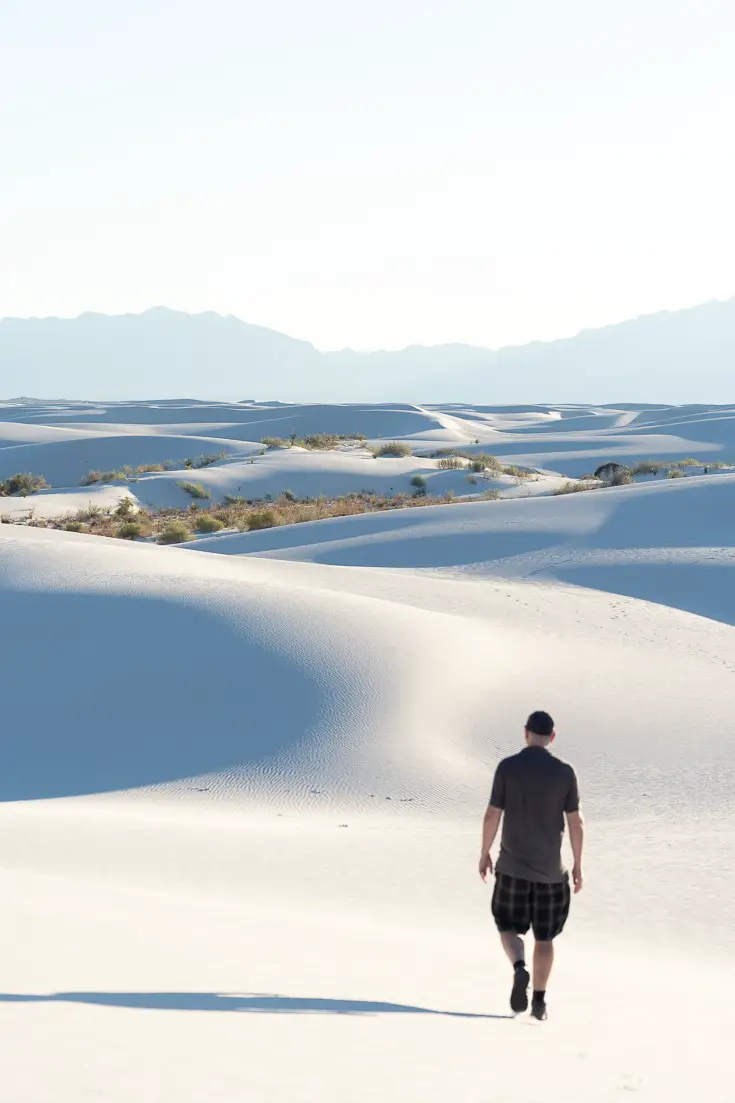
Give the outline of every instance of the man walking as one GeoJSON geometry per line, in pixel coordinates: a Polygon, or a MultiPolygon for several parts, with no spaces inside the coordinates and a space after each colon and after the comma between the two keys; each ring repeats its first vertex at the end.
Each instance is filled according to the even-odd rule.
{"type": "Polygon", "coordinates": [[[515,969],[510,1004],[514,1013],[527,1010],[529,977],[525,959],[523,936],[532,928],[534,937],[532,1015],[539,1020],[547,1019],[546,989],[554,958],[553,940],[562,932],[568,916],[571,896],[568,876],[560,856],[566,814],[574,860],[572,878],[575,894],[583,886],[582,857],[584,830],[576,776],[573,767],[552,755],[549,748],[555,737],[554,722],[548,714],[539,710],[530,715],[525,726],[525,749],[501,761],[496,770],[489,805],[484,818],[479,871],[483,881],[494,871],[490,852],[503,816],[503,826],[491,909],[505,951],[515,969]]]}

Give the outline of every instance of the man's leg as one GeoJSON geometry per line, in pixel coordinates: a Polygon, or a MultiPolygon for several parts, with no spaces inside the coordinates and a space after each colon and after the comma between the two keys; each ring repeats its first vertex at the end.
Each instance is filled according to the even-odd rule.
{"type": "Polygon", "coordinates": [[[535,992],[545,992],[554,959],[554,946],[552,941],[536,941],[534,949],[533,964],[533,986],[535,992]]]}
{"type": "Polygon", "coordinates": [[[531,1014],[536,1018],[543,1021],[547,1018],[545,995],[549,976],[554,962],[554,946],[552,940],[540,940],[535,942],[533,961],[533,992],[531,1010],[531,1014]]]}
{"type": "Polygon", "coordinates": [[[524,942],[521,936],[514,932],[510,931],[500,932],[500,936],[504,951],[514,966],[519,962],[523,963],[525,960],[525,955],[524,942]]]}
{"type": "Polygon", "coordinates": [[[501,941],[506,954],[514,967],[514,977],[510,1000],[511,1009],[516,1013],[524,1011],[528,1008],[528,988],[530,980],[530,976],[525,964],[525,957],[524,942],[521,936],[514,932],[500,932],[501,941]]]}
{"type": "Polygon", "coordinates": [[[528,989],[530,978],[525,962],[524,942],[520,932],[526,933],[530,924],[530,919],[528,882],[514,880],[514,878],[498,873],[492,903],[492,910],[505,952],[514,967],[514,977],[510,1000],[511,1009],[515,1012],[525,1011],[528,1006],[528,989]]]}

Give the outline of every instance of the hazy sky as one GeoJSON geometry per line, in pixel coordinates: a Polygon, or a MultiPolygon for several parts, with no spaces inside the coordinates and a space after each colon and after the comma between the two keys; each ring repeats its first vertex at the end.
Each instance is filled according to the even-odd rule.
{"type": "Polygon", "coordinates": [[[312,340],[321,348],[372,347],[459,340],[493,346],[564,334],[637,314],[735,294],[735,155],[731,132],[735,87],[735,5],[725,0],[206,0],[0,0],[0,316],[139,311],[158,303],[190,311],[214,308],[312,340]]]}

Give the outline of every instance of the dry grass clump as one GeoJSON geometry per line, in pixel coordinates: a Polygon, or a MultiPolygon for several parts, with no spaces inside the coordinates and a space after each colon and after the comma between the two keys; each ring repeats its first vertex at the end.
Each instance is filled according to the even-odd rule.
{"type": "Polygon", "coordinates": [[[443,470],[457,470],[464,469],[466,465],[463,460],[456,456],[445,456],[437,460],[437,468],[443,470]]]}
{"type": "Polygon", "coordinates": [[[197,533],[208,534],[222,530],[225,526],[221,520],[208,513],[198,513],[194,529],[197,533]]]}
{"type": "Polygon", "coordinates": [[[188,541],[191,536],[190,530],[181,522],[171,521],[156,535],[156,542],[165,545],[182,543],[188,541]]]}
{"type": "Polygon", "coordinates": [[[126,539],[136,539],[141,537],[144,531],[142,523],[136,522],[124,522],[118,526],[115,534],[117,538],[126,539]]]}
{"type": "Polygon", "coordinates": [[[198,469],[215,463],[227,456],[227,452],[223,451],[215,454],[205,454],[195,457],[189,457],[182,461],[172,460],[166,460],[162,462],[142,464],[137,466],[124,465],[117,469],[100,471],[91,469],[80,481],[80,485],[87,486],[99,483],[105,484],[131,481],[144,474],[161,473],[179,468],[198,469]]]}
{"type": "Polygon", "coordinates": [[[380,458],[387,457],[400,458],[412,455],[411,447],[404,442],[398,441],[393,441],[380,446],[373,451],[374,458],[380,458]]]}
{"type": "Polygon", "coordinates": [[[202,454],[193,458],[187,458],[184,462],[184,467],[191,469],[199,469],[216,463],[220,460],[227,457],[227,451],[222,451],[218,453],[202,454]]]}
{"type": "Polygon", "coordinates": [[[0,482],[0,496],[20,496],[24,497],[50,487],[44,476],[30,473],[16,473],[4,482],[0,482]]]}
{"type": "Polygon", "coordinates": [[[361,442],[366,440],[365,435],[360,433],[342,434],[334,434],[322,433],[310,434],[300,439],[294,432],[289,438],[270,436],[262,438],[260,443],[268,449],[283,449],[293,447],[299,447],[309,450],[331,450],[337,448],[340,443],[361,442]]]}
{"type": "Polygon", "coordinates": [[[552,495],[557,496],[594,490],[599,489],[601,484],[597,481],[593,482],[573,481],[567,481],[560,487],[552,491],[552,495]]]}
{"type": "Polygon", "coordinates": [[[501,468],[503,474],[521,479],[528,479],[532,477],[533,472],[513,464],[509,465],[506,465],[501,468]]]}
{"type": "Polygon", "coordinates": [[[211,491],[198,483],[184,482],[180,482],[179,485],[185,492],[195,499],[204,500],[211,499],[211,491]]]}

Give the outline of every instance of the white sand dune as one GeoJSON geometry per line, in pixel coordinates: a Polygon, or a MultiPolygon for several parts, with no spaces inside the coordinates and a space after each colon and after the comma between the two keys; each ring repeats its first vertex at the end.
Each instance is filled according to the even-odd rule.
{"type": "MultiPolygon", "coordinates": [[[[735,612],[732,579],[734,475],[722,474],[565,496],[429,507],[210,539],[184,550],[4,524],[0,526],[0,753],[3,979],[0,994],[0,1099],[9,1103],[267,1101],[491,1103],[685,1103],[695,1092],[712,1101],[729,1099],[729,1056],[723,1040],[733,978],[735,767],[727,718],[735,705],[735,612]],[[495,762],[518,746],[522,718],[534,706],[557,715],[560,752],[578,766],[589,824],[586,888],[575,904],[549,993],[550,1020],[543,1025],[507,1016],[508,974],[488,914],[489,894],[476,875],[480,819],[495,762]]],[[[294,478],[307,454],[292,452],[294,478]]],[[[212,478],[235,463],[194,473],[212,478]]]]}
{"type": "Polygon", "coordinates": [[[0,516],[14,520],[23,518],[28,519],[62,519],[89,508],[97,508],[103,510],[114,510],[125,499],[129,499],[137,508],[138,502],[131,490],[125,485],[99,485],[95,484],[87,487],[40,491],[26,497],[18,496],[9,496],[0,498],[0,516]]]}
{"type": "Polygon", "coordinates": [[[278,497],[287,490],[299,498],[338,497],[364,492],[387,496],[413,493],[412,478],[420,474],[426,481],[426,494],[440,498],[448,493],[463,497],[475,497],[494,489],[503,497],[526,497],[551,493],[568,481],[562,477],[542,474],[527,480],[508,475],[480,475],[468,482],[469,469],[441,470],[436,459],[411,456],[401,458],[377,457],[361,448],[347,447],[333,451],[309,451],[299,448],[276,450],[244,460],[233,460],[195,471],[177,470],[142,477],[134,486],[135,494],[140,501],[153,508],[186,506],[191,500],[181,486],[181,482],[194,481],[207,489],[213,502],[222,502],[229,496],[255,500],[278,497]]]}
{"type": "Polygon", "coordinates": [[[249,533],[217,536],[197,541],[195,550],[363,567],[442,568],[512,578],[552,578],[666,604],[735,624],[735,578],[728,569],[735,566],[735,531],[729,507],[735,492],[735,474],[653,481],[636,486],[594,490],[586,493],[525,500],[452,505],[334,519],[249,533]]]}
{"type": "Polygon", "coordinates": [[[214,455],[224,451],[230,454],[243,454],[243,442],[209,437],[146,435],[106,435],[95,433],[72,439],[0,448],[0,479],[4,479],[19,471],[42,474],[54,488],[78,486],[81,480],[91,470],[114,470],[126,465],[133,467],[150,463],[161,463],[170,460],[183,462],[186,458],[206,454],[214,455]]]}

